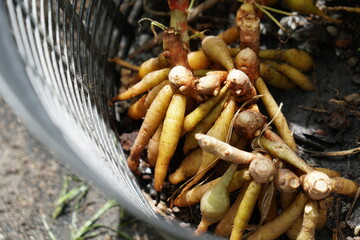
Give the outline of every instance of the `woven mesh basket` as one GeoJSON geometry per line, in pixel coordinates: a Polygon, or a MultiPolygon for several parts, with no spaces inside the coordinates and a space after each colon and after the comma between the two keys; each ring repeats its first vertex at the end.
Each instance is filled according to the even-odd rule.
{"type": "Polygon", "coordinates": [[[132,29],[126,19],[125,14],[118,11],[123,1],[115,0],[4,0],[0,2],[0,52],[1,56],[0,73],[0,92],[33,133],[76,173],[95,184],[112,197],[116,198],[129,213],[149,223],[171,239],[192,239],[191,229],[182,229],[177,222],[170,221],[155,213],[145,198],[135,179],[126,164],[125,157],[114,131],[112,115],[107,104],[109,99],[116,94],[118,87],[113,80],[119,78],[114,66],[108,62],[107,58],[124,54],[131,43],[132,29]]]}

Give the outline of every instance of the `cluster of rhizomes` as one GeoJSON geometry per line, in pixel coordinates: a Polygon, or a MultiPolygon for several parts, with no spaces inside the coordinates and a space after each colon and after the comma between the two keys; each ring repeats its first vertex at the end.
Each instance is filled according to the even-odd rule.
{"type": "Polygon", "coordinates": [[[297,148],[283,115],[267,88],[267,84],[286,89],[298,86],[305,90],[313,90],[313,84],[302,72],[310,70],[313,65],[312,59],[306,52],[295,49],[281,50],[259,50],[259,19],[252,0],[245,1],[237,11],[236,26],[217,36],[203,36],[201,50],[189,52],[186,17],[188,1],[172,1],[168,1],[171,12],[171,26],[163,32],[163,53],[143,63],[139,70],[139,82],[124,92],[116,96],[113,101],[126,100],[143,94],[141,98],[129,108],[128,115],[134,119],[144,119],[128,158],[128,164],[131,170],[137,171],[142,152],[147,148],[147,160],[149,165],[154,168],[154,190],[161,191],[166,180],[175,185],[184,183],[180,193],[173,198],[171,204],[180,207],[187,207],[200,202],[202,219],[195,232],[197,235],[206,231],[210,225],[217,223],[215,234],[241,240],[255,207],[258,203],[261,215],[260,222],[247,234],[249,239],[275,239],[286,231],[291,239],[314,239],[314,231],[324,226],[328,204],[331,199],[331,192],[354,196],[359,186],[354,182],[340,177],[338,173],[327,169],[311,167],[296,154],[297,148]],[[185,138],[183,151],[186,157],[175,171],[168,175],[168,167],[181,137],[185,138]],[[205,181],[203,176],[218,167],[220,159],[229,163],[220,165],[227,168],[222,177],[205,181]],[[266,117],[261,114],[257,105],[258,97],[262,100],[279,135],[275,134],[268,125],[266,117]],[[240,48],[231,50],[227,45],[237,38],[240,42],[240,48]],[[240,191],[236,201],[231,204],[229,194],[236,191],[240,191]],[[281,195],[281,209],[280,214],[275,200],[275,195],[281,195]]]}

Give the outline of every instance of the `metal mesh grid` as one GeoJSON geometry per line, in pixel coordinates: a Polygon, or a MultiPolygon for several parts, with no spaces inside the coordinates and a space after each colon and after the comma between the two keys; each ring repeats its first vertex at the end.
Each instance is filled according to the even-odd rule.
{"type": "Polygon", "coordinates": [[[114,78],[118,77],[112,67],[107,61],[108,57],[116,55],[118,48],[126,23],[118,11],[121,1],[99,0],[56,0],[6,0],[7,9],[14,37],[21,56],[24,60],[25,68],[34,89],[51,118],[67,140],[78,152],[82,159],[87,159],[86,165],[110,179],[117,187],[127,200],[143,211],[146,215],[155,217],[155,214],[145,199],[132,174],[128,171],[122,150],[119,146],[116,135],[110,128],[111,119],[107,105],[107,99],[114,95],[117,89],[114,85],[114,78]]]}

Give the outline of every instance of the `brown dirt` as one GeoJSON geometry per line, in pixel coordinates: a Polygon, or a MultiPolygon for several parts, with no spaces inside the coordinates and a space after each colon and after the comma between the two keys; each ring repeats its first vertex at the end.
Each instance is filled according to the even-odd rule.
{"type": "MultiPolygon", "coordinates": [[[[73,203],[66,207],[64,214],[56,220],[52,220],[51,216],[62,187],[64,177],[71,174],[69,170],[62,166],[54,156],[36,140],[8,106],[2,98],[0,98],[0,201],[0,240],[26,240],[30,239],[43,240],[51,239],[42,221],[43,215],[57,240],[70,240],[72,215],[74,210],[73,203]]],[[[134,219],[126,214],[120,218],[120,208],[113,208],[100,219],[99,223],[125,232],[134,239],[162,239],[155,231],[147,225],[134,219]]],[[[109,198],[92,186],[81,209],[77,216],[78,228],[90,218],[109,198]]],[[[105,229],[102,234],[94,239],[124,239],[113,232],[105,229]]],[[[80,184],[74,181],[70,183],[71,188],[80,184]]]]}

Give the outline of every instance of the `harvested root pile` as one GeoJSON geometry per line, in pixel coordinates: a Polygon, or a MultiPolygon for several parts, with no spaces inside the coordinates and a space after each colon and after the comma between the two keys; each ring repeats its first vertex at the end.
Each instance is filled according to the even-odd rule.
{"type": "Polygon", "coordinates": [[[260,21],[256,1],[246,0],[237,11],[236,26],[217,36],[206,36],[198,34],[202,40],[201,49],[189,52],[189,38],[187,30],[187,15],[188,1],[168,1],[171,14],[170,26],[163,31],[163,51],[158,57],[150,59],[142,64],[139,69],[139,82],[112,99],[112,101],[123,101],[136,97],[140,98],[128,109],[128,116],[136,120],[144,118],[138,135],[132,147],[127,161],[131,170],[137,174],[141,155],[147,147],[147,161],[150,167],[154,168],[154,188],[157,192],[164,191],[165,181],[180,187],[169,200],[172,206],[185,207],[200,204],[201,220],[195,232],[196,236],[206,232],[211,225],[215,226],[214,234],[235,239],[276,239],[285,232],[290,239],[314,239],[315,230],[320,230],[326,220],[328,202],[332,200],[332,194],[341,194],[354,197],[359,189],[358,183],[342,178],[337,172],[321,168],[315,168],[309,165],[297,155],[297,146],[279,106],[273,98],[267,86],[271,85],[286,90],[297,86],[306,91],[314,90],[313,84],[304,72],[310,71],[314,65],[310,54],[297,49],[277,50],[278,49],[260,50],[260,21]],[[174,172],[168,170],[175,153],[181,146],[185,157],[174,172]],[[257,207],[260,213],[260,218],[256,218],[256,223],[249,224],[257,207]],[[257,104],[261,100],[268,113],[262,115],[257,104]],[[239,39],[239,48],[227,47],[234,39],[239,39]],[[231,192],[239,194],[235,201],[229,197],[231,192]],[[280,196],[282,206],[277,206],[276,196],[280,196]],[[184,144],[178,144],[182,138],[184,144]]]}

